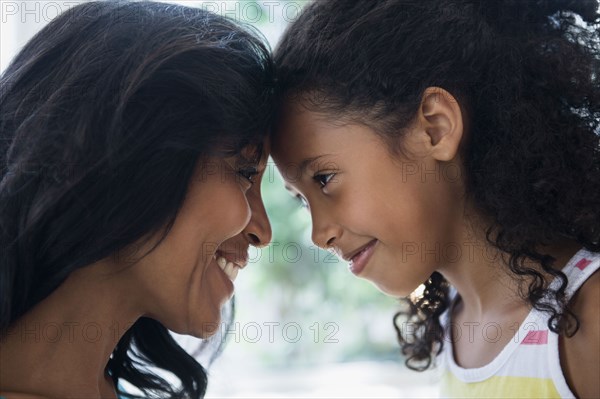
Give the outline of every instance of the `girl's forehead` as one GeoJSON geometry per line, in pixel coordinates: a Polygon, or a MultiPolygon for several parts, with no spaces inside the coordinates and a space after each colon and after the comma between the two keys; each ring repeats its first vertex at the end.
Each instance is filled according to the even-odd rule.
{"type": "Polygon", "coordinates": [[[276,126],[273,143],[273,152],[279,152],[281,148],[288,148],[293,147],[298,150],[316,145],[322,145],[331,141],[335,141],[340,130],[343,126],[333,122],[333,118],[323,113],[308,109],[296,103],[292,103],[285,106],[276,126]]]}
{"type": "Polygon", "coordinates": [[[337,169],[340,163],[366,162],[366,157],[373,155],[378,158],[387,153],[387,149],[381,139],[367,127],[359,125],[333,126],[322,126],[317,129],[307,129],[305,125],[300,125],[298,129],[291,129],[286,132],[280,132],[279,137],[273,148],[272,156],[277,166],[283,174],[288,172],[295,176],[309,174],[317,170],[328,170],[337,169]]]}
{"type": "Polygon", "coordinates": [[[323,152],[331,152],[332,149],[338,147],[344,135],[326,125],[311,122],[309,115],[305,114],[291,118],[281,124],[273,141],[272,154],[275,161],[292,162],[297,164],[308,165],[313,158],[321,156],[323,152]]]}

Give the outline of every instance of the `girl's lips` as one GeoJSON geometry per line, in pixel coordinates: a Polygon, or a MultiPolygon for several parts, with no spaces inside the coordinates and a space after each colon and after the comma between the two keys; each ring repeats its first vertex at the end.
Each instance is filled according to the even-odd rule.
{"type": "Polygon", "coordinates": [[[363,248],[363,249],[353,256],[350,260],[349,268],[352,273],[358,276],[362,272],[366,266],[370,258],[374,251],[375,246],[378,240],[373,240],[363,248]]]}

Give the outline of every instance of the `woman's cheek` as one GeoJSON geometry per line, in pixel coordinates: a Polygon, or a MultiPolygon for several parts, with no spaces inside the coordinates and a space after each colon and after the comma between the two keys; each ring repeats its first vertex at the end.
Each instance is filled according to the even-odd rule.
{"type": "Polygon", "coordinates": [[[237,231],[231,236],[234,236],[240,233],[247,226],[250,221],[251,215],[251,210],[249,204],[245,195],[241,194],[234,208],[231,213],[232,215],[231,221],[232,227],[237,231]]]}
{"type": "Polygon", "coordinates": [[[214,222],[222,229],[224,235],[230,238],[240,233],[250,221],[251,215],[251,211],[246,196],[238,182],[235,182],[236,186],[231,186],[232,189],[225,192],[220,196],[220,200],[216,201],[217,209],[215,209],[215,215],[219,215],[214,222]]]}

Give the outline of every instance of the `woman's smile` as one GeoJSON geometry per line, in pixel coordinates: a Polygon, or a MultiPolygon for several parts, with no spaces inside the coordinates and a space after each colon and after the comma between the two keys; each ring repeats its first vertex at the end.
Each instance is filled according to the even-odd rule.
{"type": "Polygon", "coordinates": [[[226,253],[222,251],[218,250],[213,258],[217,265],[229,279],[233,283],[237,277],[238,274],[241,269],[245,268],[248,262],[247,251],[246,252],[246,256],[240,257],[235,257],[238,256],[234,253],[226,253]]]}

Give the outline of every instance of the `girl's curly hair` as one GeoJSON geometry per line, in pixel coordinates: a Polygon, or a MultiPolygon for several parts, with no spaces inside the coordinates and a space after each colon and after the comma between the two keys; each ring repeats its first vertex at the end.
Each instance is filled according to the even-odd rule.
{"type": "MultiPolygon", "coordinates": [[[[554,258],[539,251],[540,247],[559,240],[572,239],[591,251],[600,251],[600,78],[600,38],[598,0],[498,0],[492,1],[470,0],[397,0],[367,1],[325,0],[312,3],[288,30],[276,50],[280,95],[288,97],[300,95],[307,106],[365,124],[387,140],[396,140],[417,112],[425,87],[443,87],[457,98],[467,117],[468,134],[463,148],[468,196],[494,223],[486,229],[488,242],[509,256],[507,266],[516,277],[531,280],[521,294],[534,308],[550,313],[549,329],[568,336],[576,333],[579,323],[576,316],[569,310],[565,293],[567,277],[554,263],[554,258]],[[561,283],[556,291],[548,287],[553,278],[561,283]],[[527,266],[533,260],[540,268],[527,266]]],[[[449,306],[449,283],[437,272],[430,277],[420,298],[408,301],[408,310],[395,316],[407,316],[416,328],[410,336],[395,325],[407,365],[415,370],[426,370],[442,349],[444,334],[439,318],[449,306]]]]}

